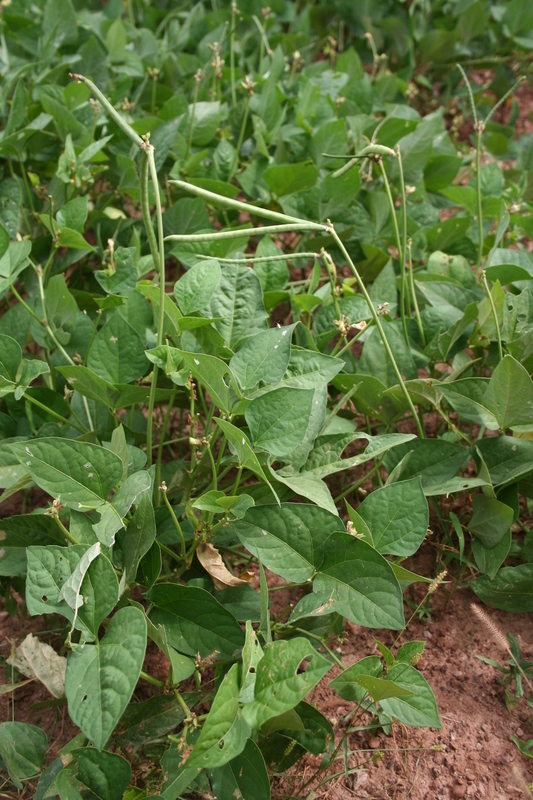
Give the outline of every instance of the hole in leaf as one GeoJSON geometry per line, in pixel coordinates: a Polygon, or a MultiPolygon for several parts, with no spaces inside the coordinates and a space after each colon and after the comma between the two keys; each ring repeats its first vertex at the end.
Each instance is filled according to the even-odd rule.
{"type": "Polygon", "coordinates": [[[87,695],[85,694],[82,699],[81,702],[82,703],[86,701],[87,699],[87,695]]]}
{"type": "Polygon", "coordinates": [[[220,749],[221,751],[224,747],[224,739],[221,739],[218,744],[219,751],[220,749]]]}
{"type": "Polygon", "coordinates": [[[42,596],[42,600],[44,603],[48,602],[48,597],[45,595],[42,596]]]}

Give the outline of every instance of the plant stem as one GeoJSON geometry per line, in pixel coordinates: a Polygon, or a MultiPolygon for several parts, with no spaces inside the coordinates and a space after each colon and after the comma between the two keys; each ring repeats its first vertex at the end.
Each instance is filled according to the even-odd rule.
{"type": "Polygon", "coordinates": [[[412,400],[406,387],[388,341],[385,334],[381,320],[376,310],[364,283],[349,254],[334,228],[331,226],[330,232],[339,248],[345,257],[352,272],[371,311],[374,322],[378,330],[387,354],[389,358],[398,381],[414,419],[418,433],[421,438],[425,438],[425,433],[417,414],[412,400]]]}
{"type": "Polygon", "coordinates": [[[195,79],[195,83],[193,99],[193,105],[190,123],[190,127],[189,132],[185,157],[185,162],[188,159],[192,145],[192,142],[194,130],[194,122],[197,102],[199,87],[199,80],[195,79]]]}
{"type": "Polygon", "coordinates": [[[67,419],[52,409],[46,406],[25,392],[23,396],[27,401],[39,408],[51,416],[76,429],[83,434],[87,433],[88,428],[84,427],[76,422],[67,419]]]}
{"type": "Polygon", "coordinates": [[[148,184],[149,164],[147,153],[144,150],[141,155],[140,170],[140,196],[141,210],[143,222],[145,228],[154,265],[156,269],[159,262],[159,256],[156,238],[150,213],[148,184]]]}
{"type": "MultiPolygon", "coordinates": [[[[161,468],[163,448],[165,443],[165,438],[171,413],[175,399],[176,392],[173,392],[169,400],[160,435],[160,439],[157,451],[156,466],[156,476],[155,485],[158,486],[161,484],[161,468]]],[[[156,506],[159,505],[159,494],[156,494],[155,499],[156,506]]]]}
{"type": "MultiPolygon", "coordinates": [[[[154,156],[154,147],[147,143],[143,148],[147,154],[153,188],[155,195],[158,236],[158,262],[154,265],[158,269],[160,293],[159,298],[157,341],[158,346],[163,344],[165,292],[165,267],[164,236],[160,192],[154,156]]],[[[147,465],[150,466],[152,462],[152,442],[153,414],[157,387],[158,367],[154,365],[150,390],[147,426],[147,465]]]]}
{"type": "Polygon", "coordinates": [[[161,489],[165,504],[166,505],[179,536],[181,545],[182,561],[183,559],[184,564],[188,565],[186,549],[186,545],[182,529],[175,513],[168,499],[166,487],[161,489]]]}
{"type": "Polygon", "coordinates": [[[235,55],[234,51],[236,22],[236,17],[238,10],[236,2],[232,2],[231,11],[230,49],[230,66],[231,88],[232,103],[234,108],[236,104],[235,66],[235,55]]]}
{"type": "Polygon", "coordinates": [[[478,257],[477,264],[479,270],[482,262],[484,241],[483,224],[482,193],[481,190],[481,149],[482,135],[484,128],[484,123],[479,120],[476,124],[477,128],[476,147],[476,179],[477,197],[478,219],[478,257]]]}
{"type": "Polygon", "coordinates": [[[407,292],[406,275],[406,269],[405,271],[407,252],[407,220],[406,197],[402,158],[399,144],[396,149],[398,162],[400,186],[401,205],[402,213],[402,230],[401,234],[402,246],[400,268],[401,266],[401,274],[400,295],[404,294],[403,306],[407,305],[408,312],[410,316],[409,296],[407,292]]]}
{"type": "Polygon", "coordinates": [[[65,537],[71,544],[76,545],[80,544],[78,541],[63,524],[59,518],[55,513],[53,517],[57,525],[65,537]]]}
{"type": "Polygon", "coordinates": [[[378,162],[382,173],[384,184],[390,207],[397,244],[401,278],[400,287],[400,314],[404,338],[407,344],[409,343],[407,329],[405,314],[405,260],[402,256],[402,244],[394,202],[392,195],[390,186],[382,158],[378,162]]]}
{"type": "Polygon", "coordinates": [[[421,338],[422,345],[425,347],[426,343],[423,325],[416,295],[414,280],[412,256],[412,244],[410,239],[407,245],[407,247],[409,266],[409,278],[413,304],[415,311],[415,315],[421,338]]]}
{"type": "Polygon", "coordinates": [[[482,272],[482,280],[490,303],[495,325],[497,339],[500,362],[503,358],[503,352],[500,328],[499,323],[497,312],[492,294],[489,288],[486,273],[484,269],[482,272]]]}

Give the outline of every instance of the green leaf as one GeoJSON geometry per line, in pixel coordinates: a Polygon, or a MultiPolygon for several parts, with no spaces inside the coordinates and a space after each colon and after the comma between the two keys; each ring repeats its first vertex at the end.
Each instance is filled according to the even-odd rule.
{"type": "MultiPolygon", "coordinates": [[[[196,102],[193,112],[193,106],[189,104],[189,120],[193,119],[193,113],[194,113],[192,144],[198,147],[202,147],[209,144],[214,137],[219,126],[220,120],[220,102],[196,102]]],[[[186,137],[190,136],[187,130],[186,137]]]]}
{"type": "Polygon", "coordinates": [[[0,387],[6,382],[10,385],[16,381],[17,374],[20,363],[22,359],[22,351],[20,346],[16,340],[9,336],[2,334],[0,336],[0,346],[1,350],[0,361],[0,387]]]}
{"type": "Polygon", "coordinates": [[[385,434],[372,437],[364,432],[357,431],[353,433],[327,434],[318,437],[315,441],[313,449],[310,453],[302,469],[306,473],[312,473],[316,476],[322,478],[332,474],[352,468],[380,455],[388,450],[404,445],[403,450],[415,437],[411,434],[385,434]],[[367,439],[369,443],[363,453],[343,459],[341,456],[347,446],[352,442],[360,438],[367,439]]]}
{"type": "Polygon", "coordinates": [[[311,578],[324,559],[324,547],[329,538],[333,538],[337,532],[344,532],[344,525],[340,519],[327,511],[305,504],[284,503],[280,507],[273,505],[262,505],[249,509],[244,519],[230,523],[229,530],[237,535],[242,544],[270,570],[289,581],[300,583],[311,578]]]}
{"type": "Polygon", "coordinates": [[[259,333],[247,340],[230,361],[230,367],[245,395],[259,383],[277,386],[282,379],[288,366],[291,352],[291,340],[293,331],[297,323],[285,327],[275,328],[259,333]]]}
{"type": "Polygon", "coordinates": [[[533,470],[533,441],[522,438],[506,436],[500,436],[496,438],[485,438],[479,441],[476,445],[489,471],[491,483],[495,486],[511,482],[533,470]]]}
{"type": "Polygon", "coordinates": [[[102,505],[115,485],[121,480],[123,466],[121,460],[112,452],[96,445],[57,438],[43,438],[30,441],[26,444],[11,444],[10,449],[27,470],[37,485],[53,497],[61,497],[61,501],[71,507],[97,508],[102,505]]]}
{"type": "Polygon", "coordinates": [[[218,800],[235,800],[238,796],[244,800],[270,800],[271,794],[269,777],[262,754],[257,745],[249,738],[243,752],[222,767],[209,772],[214,793],[218,800]]]}
{"type": "Polygon", "coordinates": [[[267,327],[267,316],[263,303],[261,286],[258,278],[254,271],[244,266],[227,265],[222,272],[221,280],[214,293],[206,310],[212,318],[221,318],[214,325],[223,337],[227,346],[234,350],[240,340],[246,338],[267,327]]]}
{"type": "Polygon", "coordinates": [[[106,293],[115,295],[129,292],[135,289],[138,277],[138,273],[134,263],[135,252],[135,248],[131,247],[126,248],[122,247],[118,247],[114,253],[115,271],[111,274],[106,270],[99,270],[94,273],[95,278],[106,293]]]}
{"type": "Polygon", "coordinates": [[[122,562],[126,575],[126,580],[128,584],[132,583],[135,579],[139,562],[143,556],[147,553],[155,540],[156,530],[154,511],[151,497],[148,491],[139,496],[133,517],[128,522],[127,532],[122,542],[122,562]]]}
{"type": "Polygon", "coordinates": [[[100,800],[121,800],[131,778],[131,768],[127,760],[118,754],[104,751],[98,751],[93,748],[86,747],[73,750],[72,755],[78,760],[78,779],[100,800]]]}
{"type": "Polygon", "coordinates": [[[114,542],[116,532],[125,526],[124,518],[130,509],[142,496],[151,491],[151,479],[147,471],[141,470],[130,475],[118,490],[110,501],[99,507],[100,519],[94,526],[94,532],[98,538],[106,547],[110,547],[114,542]]]}
{"type": "Polygon", "coordinates": [[[120,313],[115,312],[112,316],[97,333],[90,349],[87,366],[101,378],[113,384],[132,382],[143,376],[147,371],[149,365],[144,352],[144,345],[140,336],[120,313]]]}
{"type": "Polygon", "coordinates": [[[279,388],[253,399],[245,412],[245,418],[251,433],[254,445],[269,452],[274,456],[281,457],[290,455],[303,441],[310,421],[314,395],[313,391],[297,389],[279,388]]]}
{"type": "Polygon", "coordinates": [[[468,584],[481,601],[492,607],[509,612],[525,613],[533,611],[533,564],[528,563],[513,567],[505,567],[499,570],[493,581],[486,576],[475,579],[468,584]]]}
{"type": "Polygon", "coordinates": [[[512,533],[510,527],[497,545],[492,548],[487,548],[477,539],[472,540],[472,551],[476,564],[481,572],[485,574],[491,580],[495,578],[499,569],[504,562],[508,555],[512,544],[512,533]]]}
{"type": "Polygon", "coordinates": [[[410,691],[411,695],[407,697],[397,697],[380,700],[381,709],[389,715],[396,718],[401,722],[410,726],[428,727],[442,729],[436,702],[433,692],[424,677],[412,666],[405,664],[398,664],[390,669],[387,675],[388,680],[393,681],[401,687],[410,691]]]}
{"type": "Polygon", "coordinates": [[[8,250],[10,242],[9,234],[5,227],[0,223],[0,260],[8,250]]]}
{"type": "Polygon", "coordinates": [[[93,560],[88,569],[84,572],[78,597],[79,601],[78,615],[80,620],[96,639],[101,624],[113,610],[119,598],[119,592],[118,579],[111,563],[104,554],[93,560]]]}
{"type": "Polygon", "coordinates": [[[416,552],[424,539],[427,532],[429,517],[428,505],[422,487],[420,477],[388,485],[369,494],[358,508],[358,513],[367,524],[371,532],[375,548],[380,552],[400,556],[410,556],[416,552]]]}
{"type": "Polygon", "coordinates": [[[362,676],[372,676],[377,679],[383,672],[383,667],[380,658],[376,656],[369,656],[357,662],[345,670],[337,677],[329,683],[329,686],[335,690],[343,699],[354,702],[362,702],[366,694],[366,690],[361,684],[358,679],[362,676]]]}
{"type": "MultiPolygon", "coordinates": [[[[280,291],[284,290],[289,279],[289,273],[286,261],[280,259],[271,261],[259,262],[254,263],[253,268],[259,278],[263,292],[267,292],[280,291]]],[[[257,258],[264,258],[270,256],[278,256],[283,255],[282,250],[274,244],[270,236],[265,236],[260,239],[255,255],[257,258]]]]}
{"type": "Polygon", "coordinates": [[[48,746],[46,734],[38,727],[25,723],[11,721],[0,723],[0,755],[11,778],[17,789],[22,790],[23,786],[22,781],[33,777],[41,770],[45,754],[48,746]]]}
{"type": "Polygon", "coordinates": [[[280,197],[288,195],[311,188],[315,185],[319,174],[317,169],[311,162],[303,162],[292,164],[272,164],[265,169],[262,175],[262,179],[267,183],[274,195],[280,197]]]}
{"type": "Polygon", "coordinates": [[[210,355],[198,353],[189,353],[182,351],[176,351],[176,355],[183,360],[185,367],[192,373],[194,378],[201,382],[210,395],[214,403],[223,411],[229,414],[231,406],[229,390],[225,380],[226,375],[232,376],[231,370],[222,360],[210,355]]]}
{"type": "Polygon", "coordinates": [[[285,712],[297,705],[325,675],[332,665],[312,647],[307,639],[295,638],[290,640],[279,640],[266,645],[263,657],[257,667],[254,700],[243,707],[242,714],[251,727],[257,730],[268,720],[285,712]],[[309,658],[311,658],[304,673],[298,673],[298,667],[309,658]]]}
{"type": "Polygon", "coordinates": [[[441,439],[416,439],[393,449],[385,456],[384,464],[389,473],[389,483],[406,480],[420,474],[425,494],[430,494],[437,488],[454,477],[462,465],[470,457],[468,451],[460,445],[441,439]]]}
{"type": "Polygon", "coordinates": [[[249,726],[239,711],[239,664],[234,664],[224,678],[213,701],[208,715],[203,725],[199,736],[186,762],[186,768],[203,767],[214,768],[226,764],[243,751],[251,731],[249,726]]]}
{"type": "Polygon", "coordinates": [[[174,297],[184,315],[200,311],[206,308],[221,279],[221,272],[219,262],[214,258],[201,261],[187,271],[176,283],[174,287],[174,297]]]}
{"type": "Polygon", "coordinates": [[[124,726],[116,739],[121,746],[139,746],[162,737],[176,728],[182,723],[185,717],[185,713],[175,696],[163,695],[156,695],[144,701],[131,703],[128,707],[122,719],[121,727],[124,726]]]}
{"type": "Polygon", "coordinates": [[[222,606],[209,592],[196,587],[165,583],[154,586],[147,594],[148,599],[156,606],[149,615],[155,625],[161,624],[165,627],[169,643],[179,651],[194,657],[198,652],[204,657],[218,650],[222,658],[231,660],[235,652],[244,644],[244,633],[231,613],[222,606]]]}
{"type": "Polygon", "coordinates": [[[100,402],[106,405],[110,408],[116,408],[115,397],[116,393],[112,384],[101,378],[88,368],[84,366],[80,365],[78,366],[64,366],[56,368],[65,378],[70,387],[84,396],[96,402],[100,402]]]}
{"type": "Polygon", "coordinates": [[[57,242],[60,247],[64,247],[76,250],[80,250],[93,251],[94,249],[92,245],[85,239],[81,233],[68,227],[62,227],[59,232],[58,242],[57,242]]]}
{"type": "MultiPolygon", "coordinates": [[[[363,353],[359,362],[358,371],[373,376],[378,379],[387,387],[395,386],[398,381],[395,373],[378,330],[374,327],[365,342],[363,353]]],[[[407,381],[418,377],[417,369],[410,350],[406,344],[401,331],[395,323],[383,325],[386,337],[401,373],[407,381]]]]}
{"type": "Polygon", "coordinates": [[[306,497],[318,506],[326,510],[332,514],[338,514],[335,504],[327,484],[313,473],[295,473],[289,468],[275,471],[271,468],[271,473],[276,480],[289,487],[296,494],[302,497],[306,497]]]}
{"type": "Polygon", "coordinates": [[[336,358],[320,353],[292,346],[290,358],[286,372],[281,381],[281,387],[304,389],[315,389],[322,385],[330,382],[344,366],[342,359],[336,358]]]}
{"type": "Polygon", "coordinates": [[[360,675],[357,679],[358,682],[370,696],[374,702],[379,702],[385,699],[406,697],[413,695],[413,692],[388,679],[377,678],[367,675],[360,675]]]}
{"type": "Polygon", "coordinates": [[[146,646],[146,621],[142,612],[131,606],[119,610],[111,619],[105,637],[94,645],[86,644],[68,655],[65,689],[71,719],[94,744],[98,751],[102,749],[123,713],[136,686],[143,663],[146,646]]]}
{"type": "Polygon", "coordinates": [[[399,663],[405,663],[413,665],[411,666],[416,666],[425,648],[425,641],[412,641],[404,644],[398,649],[396,656],[396,661],[399,663]]]}
{"type": "Polygon", "coordinates": [[[390,563],[367,543],[348,534],[336,533],[330,537],[325,547],[324,561],[320,566],[313,583],[313,594],[304,596],[296,606],[290,618],[292,622],[309,615],[318,616],[335,612],[360,625],[372,628],[388,628],[400,631],[404,625],[402,592],[390,563]]]}
{"type": "MultiPolygon", "coordinates": [[[[34,545],[64,545],[64,537],[50,516],[39,513],[16,515],[3,519],[0,525],[0,576],[15,576],[26,579],[27,566],[26,547],[34,545]]],[[[4,467],[1,472],[7,471],[4,467]]]]}
{"type": "Polygon", "coordinates": [[[505,355],[495,368],[483,399],[485,404],[494,414],[502,431],[508,428],[516,429],[525,426],[529,429],[533,427],[533,383],[530,376],[524,367],[510,355],[505,355]]]}
{"type": "Polygon", "coordinates": [[[492,548],[499,544],[505,534],[509,529],[513,522],[514,513],[512,508],[496,499],[482,494],[478,494],[473,497],[472,504],[473,514],[467,528],[478,538],[482,545],[488,548],[492,548]]]}
{"type": "Polygon", "coordinates": [[[61,228],[66,227],[74,230],[82,234],[83,230],[88,214],[88,196],[84,196],[75,198],[65,203],[57,213],[57,222],[61,228]]]}
{"type": "Polygon", "coordinates": [[[454,410],[458,412],[462,419],[474,422],[491,430],[496,430],[500,427],[494,414],[489,408],[485,397],[489,381],[484,378],[475,378],[465,378],[447,382],[440,382],[438,388],[446,400],[454,410]]]}
{"type": "Polygon", "coordinates": [[[252,472],[270,487],[276,499],[278,499],[262,469],[261,465],[251,446],[249,439],[245,432],[233,425],[227,421],[217,417],[215,420],[216,424],[221,428],[229,443],[235,451],[238,461],[239,466],[249,470],[252,472]]]}

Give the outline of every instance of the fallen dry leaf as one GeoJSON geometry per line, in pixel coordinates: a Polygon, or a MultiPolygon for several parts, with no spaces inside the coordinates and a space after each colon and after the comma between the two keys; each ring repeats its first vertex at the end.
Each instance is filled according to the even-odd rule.
{"type": "Polygon", "coordinates": [[[198,546],[196,551],[198,559],[204,568],[212,578],[216,590],[219,590],[240,585],[244,585],[248,582],[241,579],[232,574],[227,568],[224,563],[221,555],[217,549],[212,545],[204,542],[198,546]]]}
{"type": "Polygon", "coordinates": [[[44,685],[56,699],[64,697],[65,678],[67,659],[58,655],[52,647],[42,642],[31,634],[27,636],[15,651],[14,655],[7,659],[7,662],[28,678],[36,678],[44,685]]]}

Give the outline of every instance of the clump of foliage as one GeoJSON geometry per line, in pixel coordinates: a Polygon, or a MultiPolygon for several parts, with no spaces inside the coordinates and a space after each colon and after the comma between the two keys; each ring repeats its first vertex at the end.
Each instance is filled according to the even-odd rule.
{"type": "Polygon", "coordinates": [[[429,599],[453,562],[481,601],[507,611],[533,611],[531,533],[513,537],[514,526],[533,493],[533,293],[533,260],[526,246],[531,226],[532,137],[515,138],[517,108],[507,53],[517,62],[531,37],[523,2],[458,4],[412,4],[397,14],[398,3],[334,3],[308,5],[278,0],[268,9],[257,0],[204,4],[109,0],[105,5],[78,0],[2,3],[2,110],[0,209],[0,485],[4,507],[0,561],[3,593],[20,592],[29,614],[59,617],[68,658],[30,635],[9,658],[12,674],[41,679],[81,732],[46,765],[47,733],[17,719],[0,724],[0,764],[17,789],[40,774],[35,797],[174,798],[184,795],[269,799],[271,774],[284,774],[306,755],[326,755],[318,776],[293,790],[301,793],[335,761],[340,748],[329,720],[304,699],[336,663],[344,670],[328,684],[352,706],[348,722],[365,715],[387,730],[394,724],[441,727],[433,692],[417,667],[424,643],[398,641],[406,628],[402,592],[413,583],[427,583],[429,599]],[[399,632],[395,643],[345,669],[337,653],[344,622],[399,632]],[[416,575],[402,563],[418,551],[428,532],[430,497],[440,525],[436,577],[416,575]],[[490,88],[469,83],[465,68],[493,48],[502,54],[490,88]],[[265,569],[293,590],[297,603],[274,615],[265,569]],[[161,650],[171,666],[166,684],[143,669],[147,646],[161,650]],[[418,113],[436,82],[456,111],[450,128],[443,105],[418,113]],[[152,763],[141,785],[133,786],[131,767],[143,753],[152,763]],[[139,680],[154,685],[154,696],[142,703],[131,701],[139,680]],[[439,497],[472,498],[451,512],[439,497]],[[509,106],[507,122],[494,121],[509,106]]]}

